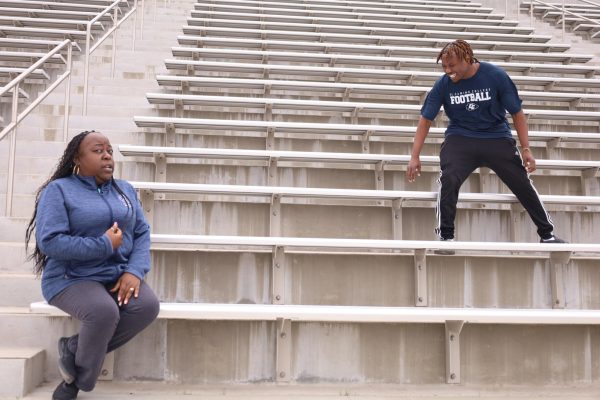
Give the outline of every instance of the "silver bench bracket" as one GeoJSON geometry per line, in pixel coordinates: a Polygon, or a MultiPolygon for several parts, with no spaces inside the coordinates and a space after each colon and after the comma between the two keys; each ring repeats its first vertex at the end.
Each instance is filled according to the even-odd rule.
{"type": "Polygon", "coordinates": [[[183,80],[181,82],[181,94],[189,94],[190,92],[190,86],[189,81],[183,80]]]}
{"type": "Polygon", "coordinates": [[[548,140],[546,145],[547,151],[546,158],[550,159],[556,159],[560,158],[558,154],[557,155],[557,150],[561,141],[561,138],[554,138],[550,140],[548,140]]]}
{"type": "Polygon", "coordinates": [[[427,280],[426,257],[426,249],[416,249],[414,254],[415,272],[415,306],[428,306],[427,280]]]}
{"type": "Polygon", "coordinates": [[[384,188],[384,172],[385,162],[383,161],[379,161],[375,166],[375,186],[377,190],[383,190],[384,188]]]}
{"type": "Polygon", "coordinates": [[[154,182],[167,182],[166,175],[166,171],[167,167],[166,156],[164,153],[155,153],[154,156],[155,169],[154,182]]]}
{"type": "Polygon", "coordinates": [[[516,242],[521,242],[521,230],[520,228],[522,224],[520,223],[522,215],[525,210],[521,204],[522,203],[512,203],[510,206],[511,210],[510,223],[510,227],[511,241],[516,242]]]}
{"type": "Polygon", "coordinates": [[[580,106],[582,99],[580,98],[576,99],[575,99],[570,102],[569,103],[569,110],[573,110],[580,106]]]}
{"type": "Polygon", "coordinates": [[[445,326],[446,361],[446,383],[460,383],[461,378],[460,375],[460,333],[464,324],[464,321],[446,321],[445,326]]]}
{"type": "Polygon", "coordinates": [[[564,276],[565,268],[569,262],[572,253],[567,251],[559,252],[561,251],[551,252],[550,259],[550,275],[552,295],[552,307],[558,309],[565,308],[566,304],[564,285],[564,276]]]}
{"type": "Polygon", "coordinates": [[[392,221],[393,239],[398,240],[402,240],[402,220],[403,222],[402,213],[402,199],[396,199],[392,201],[392,221]]]}
{"type": "Polygon", "coordinates": [[[165,133],[166,131],[165,138],[165,146],[168,147],[174,147],[175,145],[175,129],[174,124],[170,123],[166,123],[168,124],[165,124],[165,133]]]}
{"type": "Polygon", "coordinates": [[[361,139],[362,145],[361,150],[362,148],[362,153],[367,154],[371,153],[370,152],[370,138],[373,132],[374,131],[369,130],[364,134],[363,134],[361,139]]]}
{"type": "Polygon", "coordinates": [[[267,181],[269,186],[276,186],[278,181],[278,164],[277,166],[278,159],[276,158],[270,158],[269,161],[268,173],[268,177],[267,181]]]}
{"type": "Polygon", "coordinates": [[[596,175],[599,169],[600,168],[589,168],[581,171],[581,177],[582,187],[584,195],[589,196],[596,196],[600,195],[600,187],[597,178],[596,180],[596,175]]]}
{"type": "Polygon", "coordinates": [[[112,381],[114,374],[114,352],[110,352],[105,356],[104,360],[98,380],[105,381],[112,381]]]}
{"type": "Polygon", "coordinates": [[[183,101],[182,99],[175,99],[174,101],[175,117],[179,118],[183,117],[184,106],[183,101]]]}
{"type": "Polygon", "coordinates": [[[140,198],[142,206],[146,219],[150,225],[150,227],[154,226],[153,222],[154,222],[153,218],[154,208],[154,194],[152,190],[144,189],[140,191],[140,198]]]}
{"type": "Polygon", "coordinates": [[[291,349],[292,345],[291,330],[291,320],[289,319],[277,318],[276,323],[276,382],[289,382],[291,379],[291,349]]]}
{"type": "Polygon", "coordinates": [[[274,246],[272,256],[272,304],[285,304],[285,256],[285,249],[280,246],[274,246]]]}
{"type": "Polygon", "coordinates": [[[343,99],[344,101],[348,101],[349,98],[352,91],[352,88],[345,88],[343,95],[343,99]]]}
{"type": "Polygon", "coordinates": [[[491,182],[490,169],[489,169],[485,167],[481,167],[479,168],[480,172],[479,177],[480,181],[479,183],[480,193],[488,193],[491,185],[491,182]]]}
{"type": "MultiPolygon", "coordinates": [[[[363,108],[361,107],[356,106],[350,114],[351,118],[351,124],[357,124],[359,123],[358,118],[359,113],[361,112],[363,108]]],[[[367,135],[369,135],[369,132],[367,132],[367,135]]]]}
{"type": "Polygon", "coordinates": [[[266,142],[266,150],[274,150],[275,148],[275,135],[274,128],[272,127],[268,127],[267,129],[266,142]]]}
{"type": "Polygon", "coordinates": [[[281,213],[281,196],[278,194],[274,194],[271,196],[270,215],[270,236],[277,236],[275,237],[281,236],[281,220],[282,222],[281,213]]]}

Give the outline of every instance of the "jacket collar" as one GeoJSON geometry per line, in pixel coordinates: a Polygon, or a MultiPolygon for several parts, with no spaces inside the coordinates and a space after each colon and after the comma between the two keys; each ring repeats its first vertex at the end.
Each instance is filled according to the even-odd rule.
{"type": "Polygon", "coordinates": [[[86,188],[90,190],[97,190],[99,187],[103,191],[110,189],[112,185],[112,180],[107,181],[100,185],[97,184],[94,176],[84,176],[72,174],[71,177],[76,180],[80,182],[86,188]]]}

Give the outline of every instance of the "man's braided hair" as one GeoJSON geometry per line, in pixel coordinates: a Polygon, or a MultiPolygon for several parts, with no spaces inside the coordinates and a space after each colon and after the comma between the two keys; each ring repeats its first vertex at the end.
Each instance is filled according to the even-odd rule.
{"type": "Polygon", "coordinates": [[[445,45],[439,53],[436,62],[437,64],[445,55],[455,55],[459,60],[463,60],[471,64],[478,62],[477,58],[474,57],[472,48],[466,41],[462,40],[456,40],[445,45]]]}

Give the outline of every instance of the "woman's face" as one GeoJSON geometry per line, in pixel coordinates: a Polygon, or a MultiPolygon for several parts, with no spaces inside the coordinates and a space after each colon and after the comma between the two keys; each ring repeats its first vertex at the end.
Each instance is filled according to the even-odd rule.
{"type": "Polygon", "coordinates": [[[75,158],[75,164],[79,166],[79,175],[86,176],[94,176],[97,184],[99,185],[111,179],[112,179],[114,167],[113,152],[112,147],[107,137],[98,132],[92,132],[87,135],[80,144],[77,156],[75,158]]]}

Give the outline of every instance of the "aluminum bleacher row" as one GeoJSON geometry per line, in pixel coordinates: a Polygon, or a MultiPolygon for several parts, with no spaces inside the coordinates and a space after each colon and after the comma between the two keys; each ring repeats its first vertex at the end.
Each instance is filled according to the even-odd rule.
{"type": "MultiPolygon", "coordinates": [[[[424,68],[439,69],[439,64],[435,62],[436,49],[405,47],[394,47],[379,56],[348,54],[344,54],[354,50],[368,52],[372,50],[381,53],[383,49],[370,46],[347,45],[341,44],[322,44],[316,48],[321,52],[308,52],[314,45],[304,42],[309,48],[302,51],[301,56],[305,57],[306,62],[327,62],[333,65],[337,63],[344,63],[365,65],[372,64],[382,66],[401,68],[424,68]],[[430,55],[434,58],[422,58],[430,55]]],[[[179,36],[182,44],[194,45],[197,47],[172,47],[172,54],[177,57],[188,57],[192,59],[197,59],[204,54],[224,54],[226,59],[235,58],[237,53],[241,59],[279,61],[296,61],[300,56],[297,51],[279,51],[270,48],[269,44],[284,46],[289,43],[291,47],[300,43],[296,42],[264,41],[229,39],[216,39],[203,37],[179,36]],[[228,48],[210,48],[213,43],[221,46],[240,47],[265,47],[269,50],[236,49],[228,48]]],[[[516,53],[502,53],[500,59],[510,56],[521,62],[507,62],[497,61],[493,63],[511,72],[517,72],[525,75],[540,73],[582,74],[592,78],[599,68],[592,65],[552,64],[547,63],[533,64],[522,62],[532,55],[531,61],[567,61],[584,62],[589,60],[591,56],[559,53],[516,53]]],[[[489,52],[491,56],[498,56],[498,52],[489,52]]],[[[477,54],[485,53],[482,51],[477,54]]]]}
{"type": "Polygon", "coordinates": [[[507,25],[501,25],[495,26],[475,24],[466,24],[458,25],[454,23],[444,23],[428,21],[400,21],[396,20],[390,21],[371,19],[341,18],[333,16],[325,16],[321,17],[311,16],[294,16],[278,14],[269,14],[267,8],[267,12],[251,14],[249,13],[231,12],[202,11],[198,10],[192,11],[191,15],[194,21],[202,21],[201,17],[206,21],[213,21],[217,23],[222,20],[240,20],[244,22],[251,21],[265,21],[281,23],[281,22],[287,22],[296,24],[303,23],[328,24],[333,24],[366,27],[374,27],[395,28],[451,31],[460,32],[481,32],[482,34],[497,33],[530,34],[533,32],[533,28],[507,25]]]}
{"type": "MultiPolygon", "coordinates": [[[[191,35],[181,35],[177,37],[180,44],[198,47],[208,47],[248,49],[317,52],[327,54],[332,53],[368,55],[375,54],[390,56],[413,56],[434,57],[425,64],[435,63],[435,58],[439,52],[440,48],[424,47],[396,46],[378,42],[378,46],[350,43],[289,40],[271,40],[225,37],[214,37],[191,35]]],[[[535,61],[540,63],[549,62],[563,62],[567,68],[594,68],[593,66],[577,65],[571,65],[572,62],[587,62],[593,57],[588,54],[577,54],[569,52],[549,52],[543,53],[523,51],[488,50],[482,49],[477,51],[480,58],[488,60],[521,61],[535,61]]],[[[546,68],[544,64],[532,64],[530,68],[546,68]]],[[[528,69],[519,68],[523,71],[528,69]]]]}
{"type": "Polygon", "coordinates": [[[254,21],[250,21],[231,19],[193,18],[189,18],[187,23],[191,26],[222,28],[258,29],[271,31],[275,33],[282,30],[287,30],[295,32],[332,32],[344,34],[359,35],[390,36],[401,36],[405,38],[413,37],[420,38],[436,38],[474,40],[490,40],[538,43],[547,43],[552,37],[528,34],[508,33],[497,33],[483,32],[483,28],[478,31],[434,30],[427,27],[421,29],[411,28],[394,28],[365,25],[356,26],[327,23],[320,24],[314,23],[282,22],[272,22],[265,19],[254,21]]]}
{"type": "MultiPolygon", "coordinates": [[[[262,184],[276,185],[283,181],[285,175],[281,171],[298,168],[317,169],[317,174],[327,169],[341,177],[361,174],[372,175],[371,179],[358,179],[350,185],[341,183],[345,187],[387,189],[394,187],[409,189],[403,180],[396,177],[397,171],[404,171],[410,157],[406,155],[342,153],[233,149],[160,147],[146,146],[119,146],[120,152],[126,156],[143,157],[154,165],[154,179],[165,182],[169,174],[169,163],[175,163],[194,166],[199,169],[208,166],[216,173],[214,165],[229,165],[226,160],[235,160],[235,166],[253,168],[255,181],[259,176],[258,169],[264,168],[263,178],[256,180],[262,184]]],[[[597,176],[600,169],[600,161],[568,160],[545,160],[541,159],[537,161],[537,168],[547,174],[535,177],[536,182],[559,180],[564,182],[571,180],[579,183],[579,188],[575,188],[575,183],[565,187],[569,192],[584,195],[600,195],[600,180],[597,176]]],[[[422,174],[427,186],[434,186],[439,170],[439,159],[435,156],[424,156],[422,160],[423,168],[422,174]]],[[[480,170],[479,189],[470,189],[484,193],[491,185],[488,169],[480,170]]],[[[247,129],[262,129],[258,124],[247,129]]],[[[192,181],[197,182],[200,177],[195,177],[192,181]]],[[[211,182],[210,177],[205,183],[211,182]]],[[[226,126],[224,121],[222,128],[226,126]]]]}
{"type": "MultiPolygon", "coordinates": [[[[189,343],[219,330],[243,332],[236,343],[251,343],[257,365],[273,359],[274,366],[265,373],[240,372],[238,359],[223,367],[215,381],[415,382],[380,372],[393,363],[376,359],[377,367],[358,374],[346,373],[326,351],[307,361],[302,356],[333,341],[367,354],[371,341],[400,359],[418,359],[426,369],[442,371],[445,383],[461,383],[461,366],[467,370],[463,381],[476,382],[471,372],[485,363],[471,360],[459,343],[463,326],[482,325],[482,331],[465,329],[469,349],[519,347],[522,326],[536,330],[536,342],[554,346],[555,324],[574,331],[599,324],[596,266],[600,257],[597,231],[600,215],[600,163],[594,155],[600,147],[599,78],[592,54],[574,54],[569,47],[478,4],[464,1],[209,0],[196,3],[165,64],[169,72],[156,76],[162,92],[145,95],[157,114],[133,117],[145,140],[145,145],[119,145],[120,172],[137,189],[152,230],[153,269],[147,280],[161,298],[161,319],[171,327],[181,324],[189,343]],[[557,223],[557,232],[573,243],[551,245],[538,243],[534,226],[511,193],[485,167],[475,172],[461,190],[457,220],[458,242],[432,242],[440,144],[443,138],[445,116],[441,112],[423,150],[421,179],[410,185],[404,175],[421,102],[442,69],[434,62],[441,46],[457,38],[468,39],[481,61],[493,61],[507,70],[519,88],[530,123],[531,146],[536,155],[538,171],[531,176],[557,223]],[[398,349],[385,346],[407,326],[419,329],[398,349]],[[440,347],[443,357],[428,356],[434,346],[440,347]],[[488,338],[503,335],[506,346],[488,338]],[[366,331],[356,334],[353,324],[366,331]]],[[[486,383],[506,383],[507,367],[486,360],[486,383]]],[[[202,372],[171,371],[166,379],[211,382],[202,372]]],[[[233,336],[216,334],[209,344],[215,353],[231,347],[233,336]]],[[[176,353],[177,337],[169,330],[167,357],[189,358],[188,353],[176,353]]],[[[31,312],[64,315],[46,304],[34,303],[31,312]]],[[[547,362],[540,362],[534,382],[554,383],[544,375],[547,362]]]]}
{"type": "MultiPolygon", "coordinates": [[[[333,17],[337,17],[359,19],[358,15],[351,11],[346,11],[338,9],[334,11],[320,9],[298,8],[288,8],[289,3],[277,3],[279,4],[261,5],[260,9],[266,13],[293,16],[333,17]]],[[[373,12],[360,12],[360,18],[375,19],[383,21],[431,21],[431,17],[441,17],[434,12],[424,15],[420,15],[412,12],[393,12],[393,10],[376,10],[373,12]]],[[[446,20],[445,23],[462,24],[475,24],[489,26],[493,27],[498,26],[518,26],[518,21],[502,19],[498,14],[480,14],[474,15],[468,13],[466,17],[460,17],[454,16],[446,20]]],[[[235,12],[251,14],[256,12],[257,6],[250,3],[240,6],[223,3],[219,4],[196,3],[194,6],[194,11],[235,12]]]]}
{"type": "MultiPolygon", "coordinates": [[[[407,81],[407,83],[424,82],[431,84],[439,77],[440,73],[417,70],[407,70],[334,67],[324,67],[295,65],[263,64],[201,61],[174,59],[166,59],[165,63],[168,69],[195,72],[219,72],[224,76],[229,73],[251,74],[270,77],[283,76],[295,76],[317,78],[321,80],[335,79],[335,81],[343,81],[348,78],[353,78],[377,80],[407,81]]],[[[538,86],[542,89],[548,89],[568,87],[585,88],[596,88],[600,86],[600,79],[567,78],[544,76],[515,75],[511,78],[518,85],[538,86]]]]}
{"type": "MultiPolygon", "coordinates": [[[[345,101],[355,98],[361,98],[368,95],[372,98],[386,99],[386,96],[415,96],[422,99],[431,87],[427,86],[407,86],[337,82],[323,82],[286,80],[230,78],[177,76],[170,75],[157,75],[157,80],[162,87],[169,89],[178,88],[190,95],[197,93],[216,95],[224,93],[219,88],[227,89],[227,94],[233,94],[237,95],[246,93],[250,90],[267,95],[278,96],[291,95],[307,97],[319,92],[325,95],[329,94],[333,98],[340,97],[345,101]]],[[[522,96],[528,100],[553,100],[552,96],[556,95],[556,101],[561,103],[565,101],[574,106],[579,105],[581,101],[595,103],[598,95],[579,92],[556,92],[549,94],[542,91],[521,91],[522,96]]],[[[172,103],[176,103],[176,96],[184,96],[186,95],[157,93],[147,95],[149,101],[159,103],[159,98],[164,97],[165,101],[171,96],[172,103]]],[[[526,110],[530,115],[532,110],[526,110]]]]}
{"type": "MultiPolygon", "coordinates": [[[[438,47],[454,40],[447,37],[434,38],[426,37],[418,37],[399,35],[336,33],[343,30],[333,28],[335,34],[327,31],[322,32],[298,31],[279,29],[264,30],[260,29],[221,27],[187,25],[183,27],[183,33],[201,36],[218,36],[263,39],[297,40],[316,41],[333,41],[351,43],[397,45],[403,46],[410,45],[419,45],[425,47],[438,47]]],[[[564,44],[544,42],[540,43],[520,41],[496,41],[492,39],[484,40],[476,40],[478,34],[474,33],[469,37],[463,38],[473,40],[472,45],[473,49],[484,49],[491,50],[495,49],[508,51],[512,50],[519,51],[526,50],[544,52],[568,50],[569,46],[564,44]]]]}

